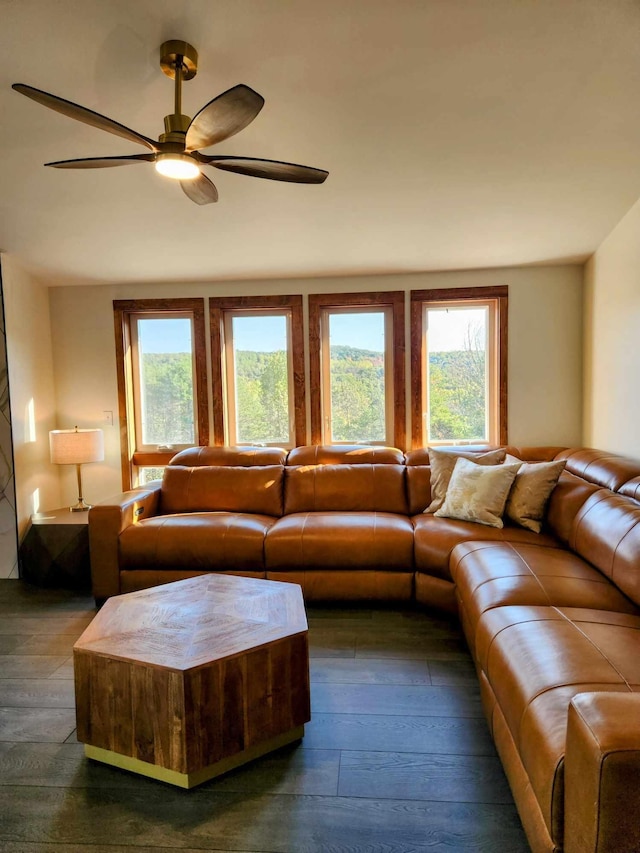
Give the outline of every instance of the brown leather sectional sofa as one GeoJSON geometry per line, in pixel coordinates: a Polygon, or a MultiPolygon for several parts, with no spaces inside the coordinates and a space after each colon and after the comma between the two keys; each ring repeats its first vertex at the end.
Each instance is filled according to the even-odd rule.
{"type": "Polygon", "coordinates": [[[533,851],[620,853],[640,850],[640,640],[640,462],[588,449],[509,448],[510,453],[530,461],[566,459],[566,467],[550,499],[542,534],[508,524],[502,529],[423,514],[431,499],[428,452],[421,449],[404,454],[394,448],[309,446],[287,452],[270,448],[193,448],[175,456],[161,485],[135,490],[92,508],[89,521],[94,595],[97,599],[213,570],[301,583],[306,599],[411,601],[458,612],[478,671],[485,711],[533,851]]]}

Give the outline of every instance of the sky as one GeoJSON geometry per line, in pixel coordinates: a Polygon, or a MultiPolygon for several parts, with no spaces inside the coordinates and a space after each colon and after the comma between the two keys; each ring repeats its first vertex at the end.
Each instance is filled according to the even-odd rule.
{"type": "Polygon", "coordinates": [[[192,348],[191,341],[191,320],[184,318],[140,320],[138,326],[139,339],[143,353],[160,353],[191,352],[192,348]]]}
{"type": "Polygon", "coordinates": [[[429,318],[427,338],[429,352],[440,352],[464,349],[469,325],[472,329],[478,326],[484,328],[486,321],[486,308],[452,308],[448,309],[432,309],[428,311],[429,318]]]}
{"type": "MultiPolygon", "coordinates": [[[[466,331],[469,325],[484,324],[486,308],[454,308],[429,310],[428,348],[430,352],[457,350],[464,347],[466,331]]],[[[337,313],[330,316],[331,345],[345,345],[380,352],[384,350],[384,330],[383,313],[379,312],[337,313]]],[[[258,317],[243,317],[234,319],[234,341],[236,350],[268,352],[286,348],[286,324],[284,316],[264,316],[258,317]]],[[[140,321],[139,331],[143,352],[152,353],[191,352],[191,324],[187,318],[170,319],[140,321]]]]}
{"type": "MultiPolygon", "coordinates": [[[[235,318],[233,331],[235,348],[241,350],[268,352],[286,348],[286,324],[284,316],[270,316],[235,318]]],[[[331,315],[331,344],[347,344],[359,348],[382,351],[384,346],[382,313],[342,314],[331,315]]],[[[149,353],[189,352],[191,348],[190,337],[190,321],[182,319],[142,320],[139,325],[139,333],[143,351],[149,353]]]]}
{"type": "MultiPolygon", "coordinates": [[[[345,345],[382,352],[384,347],[384,327],[382,313],[345,314],[332,314],[330,328],[332,345],[345,345]]],[[[283,316],[272,317],[263,316],[261,317],[247,317],[234,321],[234,341],[236,350],[262,351],[263,352],[284,349],[286,344],[286,326],[283,316]]]]}
{"type": "Polygon", "coordinates": [[[287,349],[286,330],[286,318],[281,316],[239,317],[234,318],[233,327],[234,349],[242,351],[270,352],[287,349]]]}

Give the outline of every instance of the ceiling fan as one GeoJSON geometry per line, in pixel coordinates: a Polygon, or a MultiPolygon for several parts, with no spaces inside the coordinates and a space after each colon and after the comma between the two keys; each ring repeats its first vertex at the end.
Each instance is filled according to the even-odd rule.
{"type": "Polygon", "coordinates": [[[201,172],[201,166],[210,166],[230,172],[280,181],[316,184],[323,183],[329,173],[324,170],[286,162],[234,156],[202,154],[200,149],[207,148],[232,136],[242,130],[258,115],[264,104],[264,98],[247,85],[239,84],[224,92],[205,105],[193,119],[182,114],[182,82],[192,79],[197,73],[198,51],[185,41],[171,40],[161,44],[160,63],[163,72],[175,81],[174,112],[164,118],[165,130],[156,141],[94,111],[33,87],[19,83],[13,84],[13,89],[47,107],[84,123],[142,145],[151,150],[144,154],[64,160],[44,164],[55,168],[72,169],[103,168],[152,162],[159,173],[179,181],[184,193],[196,204],[203,205],[218,201],[217,187],[201,172]]]}

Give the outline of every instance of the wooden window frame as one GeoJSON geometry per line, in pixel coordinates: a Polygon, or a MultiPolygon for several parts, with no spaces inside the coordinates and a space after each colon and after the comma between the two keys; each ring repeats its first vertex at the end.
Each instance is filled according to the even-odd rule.
{"type": "Polygon", "coordinates": [[[393,421],[391,428],[394,446],[404,451],[406,439],[405,337],[405,291],[382,292],[317,294],[309,295],[309,333],[311,444],[321,444],[323,431],[322,394],[322,345],[321,314],[327,310],[388,308],[391,312],[392,339],[389,343],[392,361],[392,381],[393,421]]]}
{"type": "Polygon", "coordinates": [[[134,481],[134,467],[162,467],[168,463],[175,452],[137,451],[134,406],[134,375],[131,342],[131,319],[133,315],[190,314],[193,322],[194,368],[195,380],[194,397],[196,420],[197,443],[202,446],[209,444],[209,417],[207,393],[206,338],[204,315],[204,298],[171,298],[167,299],[113,300],[117,378],[122,480],[124,490],[132,489],[134,481]]]}
{"type": "Polygon", "coordinates": [[[209,297],[210,340],[211,348],[213,419],[213,444],[220,446],[225,445],[227,438],[225,411],[225,387],[226,383],[224,353],[225,342],[224,329],[225,314],[229,313],[238,314],[244,312],[248,315],[290,312],[291,339],[292,399],[289,403],[293,405],[293,434],[295,446],[306,444],[306,394],[305,385],[303,311],[301,295],[276,295],[271,296],[209,297]]]}
{"type": "Polygon", "coordinates": [[[508,445],[508,286],[492,286],[488,287],[449,288],[410,291],[411,312],[411,448],[422,447],[425,443],[423,413],[426,409],[425,390],[425,380],[423,368],[425,354],[424,349],[424,308],[430,303],[463,303],[467,301],[483,301],[494,300],[497,304],[497,352],[498,435],[500,445],[508,445]]]}

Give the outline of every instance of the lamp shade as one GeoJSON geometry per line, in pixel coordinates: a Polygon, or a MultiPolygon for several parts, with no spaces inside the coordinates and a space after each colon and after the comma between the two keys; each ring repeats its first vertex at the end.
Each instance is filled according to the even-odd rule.
{"type": "Polygon", "coordinates": [[[51,462],[57,464],[81,464],[102,461],[104,457],[104,448],[103,431],[99,429],[77,429],[71,430],[54,430],[49,432],[51,462]]]}

